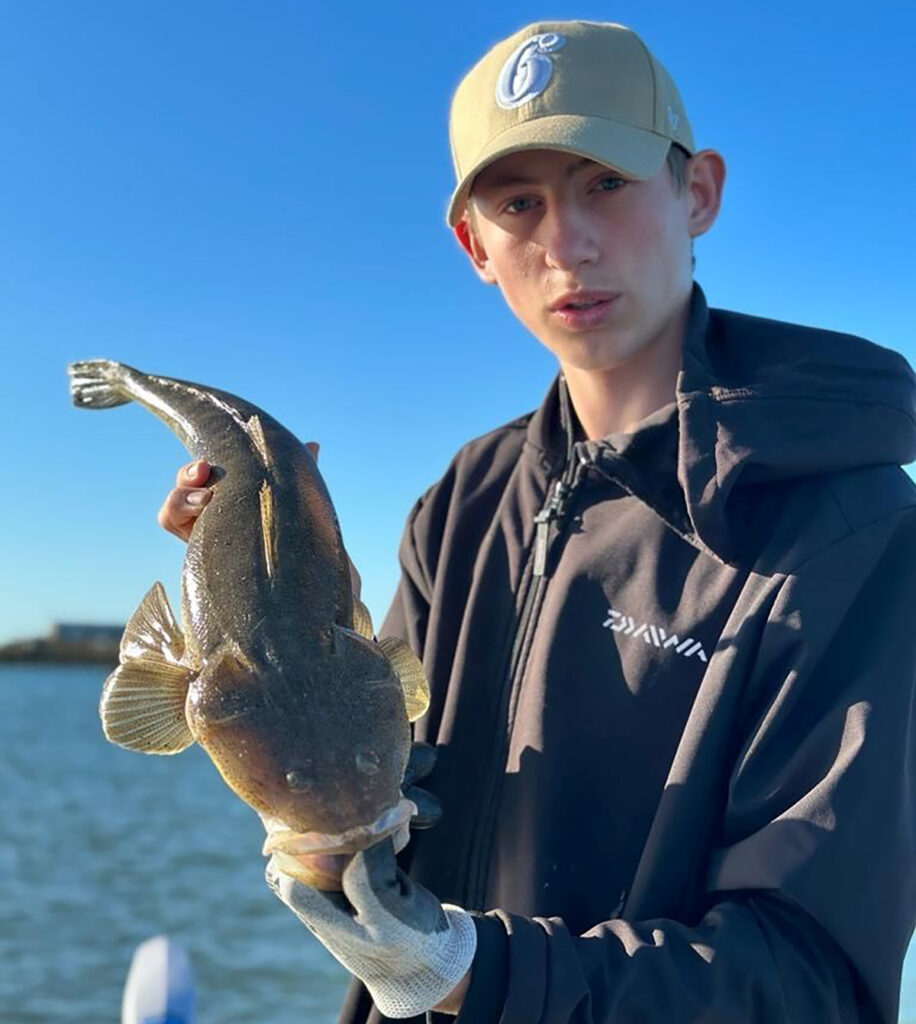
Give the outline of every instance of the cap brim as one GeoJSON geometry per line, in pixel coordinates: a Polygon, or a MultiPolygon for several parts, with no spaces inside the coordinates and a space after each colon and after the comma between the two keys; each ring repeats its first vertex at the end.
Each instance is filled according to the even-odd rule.
{"type": "Polygon", "coordinates": [[[477,157],[473,165],[460,180],[450,200],[447,213],[448,224],[453,228],[462,217],[476,176],[486,167],[502,157],[513,153],[538,149],[552,149],[591,159],[615,169],[628,177],[639,179],[650,179],[661,169],[672,140],[653,131],[599,117],[567,114],[545,116],[515,125],[497,135],[477,157]]]}

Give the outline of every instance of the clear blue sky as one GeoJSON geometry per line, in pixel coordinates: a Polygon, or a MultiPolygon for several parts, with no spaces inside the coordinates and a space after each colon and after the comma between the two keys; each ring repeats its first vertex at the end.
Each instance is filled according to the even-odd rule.
{"type": "Polygon", "coordinates": [[[68,405],[64,366],[71,359],[101,356],[236,391],[267,409],[303,438],[322,442],[321,461],[372,611],[380,616],[397,581],[396,547],[406,512],[463,441],[538,404],[555,370],[551,359],[470,272],[442,221],[451,175],[446,137],[447,104],[459,77],[489,45],[535,18],[574,17],[625,22],[640,31],[679,83],[699,144],[721,149],[730,170],[720,222],[697,246],[697,275],[712,304],[862,334],[914,357],[912,302],[914,284],[913,4],[872,3],[848,9],[835,3],[621,2],[615,4],[488,2],[319,5],[300,1],[1,0],[0,5],[0,337],[3,341],[2,414],[4,425],[0,639],[43,631],[53,619],[124,620],[156,577],[176,592],[182,545],[157,529],[153,517],[184,451],[160,422],[134,406],[98,414],[79,413],[68,405]]]}

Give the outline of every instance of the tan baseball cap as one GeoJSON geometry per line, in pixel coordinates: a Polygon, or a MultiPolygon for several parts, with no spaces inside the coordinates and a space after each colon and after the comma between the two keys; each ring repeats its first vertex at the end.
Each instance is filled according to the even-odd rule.
{"type": "Polygon", "coordinates": [[[495,160],[516,151],[547,148],[590,158],[635,179],[651,178],[661,169],[672,141],[692,154],[696,146],[683,104],[671,77],[634,32],[618,24],[569,21],[532,23],[492,48],[461,81],[452,100],[450,119],[450,143],[458,183],[448,206],[447,221],[453,227],[462,217],[476,175],[495,160]]]}

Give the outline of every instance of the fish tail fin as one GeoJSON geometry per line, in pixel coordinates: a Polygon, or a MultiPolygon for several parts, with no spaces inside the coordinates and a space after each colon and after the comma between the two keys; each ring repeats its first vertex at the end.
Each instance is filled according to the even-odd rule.
{"type": "Polygon", "coordinates": [[[120,363],[110,360],[90,360],[71,363],[68,367],[71,395],[74,405],[84,408],[97,409],[109,408],[128,403],[132,399],[123,386],[123,369],[120,363]]]}

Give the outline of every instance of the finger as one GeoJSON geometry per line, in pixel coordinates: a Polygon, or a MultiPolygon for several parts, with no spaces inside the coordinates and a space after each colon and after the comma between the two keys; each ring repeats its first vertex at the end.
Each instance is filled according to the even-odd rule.
{"type": "Polygon", "coordinates": [[[176,488],[196,488],[204,486],[209,479],[211,470],[210,464],[203,460],[197,460],[180,468],[176,476],[176,488]]]}
{"type": "Polygon", "coordinates": [[[437,755],[437,747],[419,741],[412,744],[402,784],[402,789],[406,789],[430,774],[435,766],[437,755]]]}
{"type": "Polygon", "coordinates": [[[175,488],[170,492],[157,515],[157,520],[164,529],[183,540],[187,541],[196,520],[212,496],[212,492],[206,488],[191,489],[183,488],[175,488]]]}
{"type": "Polygon", "coordinates": [[[414,830],[420,830],[434,827],[441,819],[444,810],[439,800],[432,793],[417,786],[413,786],[405,791],[404,796],[415,804],[418,812],[410,818],[410,828],[414,830]]]}
{"type": "Polygon", "coordinates": [[[368,930],[388,934],[396,939],[397,932],[391,933],[395,921],[408,928],[426,934],[449,929],[448,921],[437,898],[423,887],[412,882],[397,866],[390,837],[355,855],[343,876],[344,892],[368,930]]]}
{"type": "Polygon", "coordinates": [[[381,906],[381,899],[384,894],[399,889],[399,871],[391,838],[389,837],[354,855],[344,872],[342,880],[343,892],[357,913],[372,913],[372,908],[381,906]]]}
{"type": "Polygon", "coordinates": [[[320,446],[318,442],[311,441],[305,443],[305,446],[313,458],[317,463],[320,446]]]}

